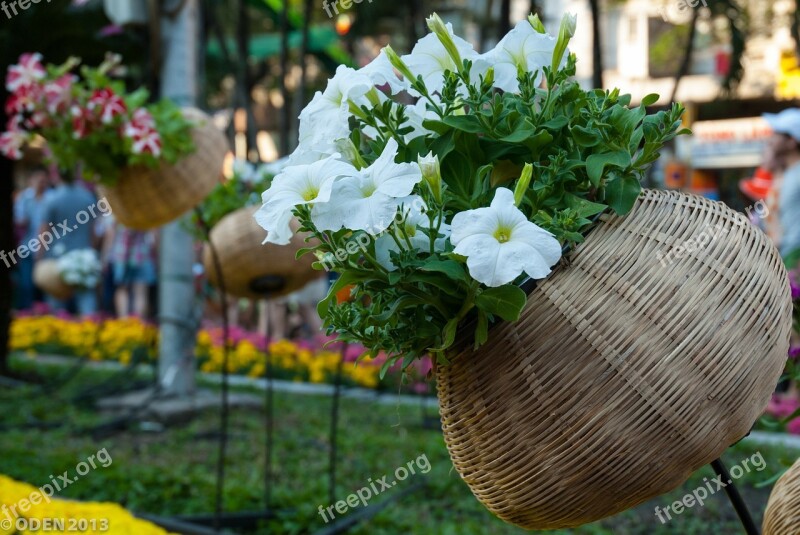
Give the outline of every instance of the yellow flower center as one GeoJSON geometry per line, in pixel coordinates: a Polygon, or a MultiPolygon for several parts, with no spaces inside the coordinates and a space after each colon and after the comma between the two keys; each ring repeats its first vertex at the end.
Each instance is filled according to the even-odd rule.
{"type": "Polygon", "coordinates": [[[319,194],[319,189],[310,185],[302,194],[303,199],[307,202],[314,200],[319,194]]]}
{"type": "Polygon", "coordinates": [[[512,232],[510,228],[501,226],[495,231],[494,236],[500,243],[505,243],[510,241],[512,232]]]}

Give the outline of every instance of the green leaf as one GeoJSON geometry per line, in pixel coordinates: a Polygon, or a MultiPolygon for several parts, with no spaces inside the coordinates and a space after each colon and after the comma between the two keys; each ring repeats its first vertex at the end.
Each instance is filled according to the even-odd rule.
{"type": "Polygon", "coordinates": [[[573,138],[577,144],[583,147],[587,147],[587,148],[596,146],[602,139],[599,132],[597,130],[586,128],[576,125],[571,128],[571,133],[573,138]]]}
{"type": "Polygon", "coordinates": [[[331,305],[335,303],[337,298],[337,293],[349,285],[362,280],[364,276],[351,271],[347,271],[340,276],[332,285],[326,298],[319,303],[316,310],[321,318],[325,317],[331,305]]]}
{"type": "Polygon", "coordinates": [[[622,150],[600,154],[593,154],[587,158],[586,164],[588,176],[595,187],[599,187],[604,171],[607,166],[612,166],[622,168],[628,167],[631,163],[631,157],[629,153],[622,150]]]}
{"type": "Polygon", "coordinates": [[[478,310],[478,317],[477,326],[475,332],[475,349],[476,349],[483,345],[488,339],[488,317],[486,313],[482,310],[478,310]]]}
{"type": "Polygon", "coordinates": [[[633,207],[641,191],[641,183],[633,176],[625,175],[620,177],[615,178],[608,183],[605,189],[606,195],[606,201],[613,210],[619,215],[626,215],[633,207]]]}
{"type": "Polygon", "coordinates": [[[469,133],[483,133],[484,129],[479,120],[475,115],[467,115],[455,116],[449,115],[443,118],[443,122],[447,125],[457,130],[460,130],[469,133]]]}
{"type": "Polygon", "coordinates": [[[571,193],[565,193],[564,200],[568,208],[575,210],[580,217],[587,218],[602,212],[607,208],[606,204],[596,203],[580,197],[571,193]]]}
{"type": "Polygon", "coordinates": [[[512,285],[507,285],[498,287],[486,289],[476,297],[476,306],[485,312],[499,317],[506,321],[517,321],[519,318],[527,300],[527,296],[523,290],[516,286],[512,285]]]}
{"type": "Polygon", "coordinates": [[[466,273],[462,264],[452,260],[439,260],[435,258],[430,258],[419,268],[423,271],[443,273],[449,278],[455,281],[466,281],[466,273]]]}
{"type": "Polygon", "coordinates": [[[647,107],[648,107],[656,103],[660,97],[658,94],[652,93],[654,94],[649,94],[644,97],[641,101],[641,105],[647,107]]]}

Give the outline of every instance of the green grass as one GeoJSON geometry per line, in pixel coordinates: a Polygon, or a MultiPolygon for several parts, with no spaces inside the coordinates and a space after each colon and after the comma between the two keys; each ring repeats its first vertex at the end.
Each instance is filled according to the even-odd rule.
{"type": "MultiPolygon", "coordinates": [[[[97,468],[64,490],[62,498],[118,502],[133,511],[166,516],[211,513],[214,509],[215,468],[217,441],[211,438],[219,425],[219,415],[212,410],[183,425],[158,433],[133,428],[105,439],[92,438],[89,429],[110,419],[94,412],[89,405],[72,403],[78,394],[107,383],[114,374],[85,370],[63,388],[45,395],[34,389],[0,391],[0,473],[39,486],[48,482],[51,475],[61,474],[104,447],[114,460],[108,468],[97,468]],[[55,429],[34,429],[21,427],[33,423],[62,424],[55,429]]],[[[371,520],[350,531],[362,535],[427,534],[516,534],[525,532],[494,518],[477,502],[452,467],[440,432],[422,429],[420,406],[370,404],[344,399],[341,408],[338,500],[385,475],[425,454],[432,468],[427,475],[413,475],[382,495],[388,497],[422,481],[424,488],[393,504],[371,520]]],[[[330,398],[276,393],[274,504],[287,512],[264,533],[312,533],[324,526],[317,507],[330,505],[327,490],[330,408],[330,398]]],[[[705,507],[689,509],[663,526],[654,515],[654,508],[672,503],[713,477],[710,467],[703,468],[678,490],[616,517],[564,533],[595,534],[737,534],[743,532],[723,494],[712,495],[705,507]]],[[[225,506],[228,511],[258,510],[263,502],[264,444],[264,417],[259,410],[237,410],[232,413],[225,506]]],[[[770,490],[753,488],[795,461],[798,452],[739,444],[724,456],[729,468],[760,450],[767,465],[763,471],[747,473],[738,483],[759,523],[770,490]]],[[[17,368],[38,372],[51,379],[66,372],[63,368],[53,369],[18,360],[17,368]]],[[[133,379],[121,378],[120,385],[133,379]]]]}

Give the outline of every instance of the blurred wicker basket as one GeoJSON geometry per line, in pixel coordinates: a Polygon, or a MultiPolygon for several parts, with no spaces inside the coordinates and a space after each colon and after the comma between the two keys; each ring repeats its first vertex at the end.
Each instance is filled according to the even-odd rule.
{"type": "Polygon", "coordinates": [[[71,298],[76,289],[64,282],[61,276],[57,261],[50,259],[43,259],[36,262],[34,267],[33,278],[35,285],[47,294],[59,300],[65,300],[71,298]]]}
{"type": "Polygon", "coordinates": [[[99,186],[100,197],[106,197],[117,221],[130,228],[138,230],[149,230],[173,221],[202,201],[219,182],[225,155],[229,150],[229,145],[223,133],[215,126],[207,115],[197,109],[189,108],[184,110],[184,115],[195,124],[192,134],[196,150],[172,166],[164,164],[159,169],[150,169],[143,167],[132,167],[123,170],[116,186],[99,186]]]}
{"type": "Polygon", "coordinates": [[[769,497],[762,527],[763,535],[800,535],[800,458],[776,483],[769,497]]]}
{"type": "MultiPolygon", "coordinates": [[[[303,235],[296,234],[288,247],[262,243],[267,233],[256,223],[253,217],[258,207],[249,207],[237,211],[225,217],[211,230],[210,238],[217,250],[227,293],[238,297],[255,299],[280,297],[301,289],[308,283],[323,276],[311,267],[317,259],[312,255],[307,255],[299,260],[295,259],[297,251],[310,245],[305,243],[303,235]]],[[[210,282],[215,286],[219,286],[219,281],[210,248],[207,244],[203,254],[203,262],[210,282]]]]}
{"type": "Polygon", "coordinates": [[[496,325],[488,343],[476,352],[467,344],[453,354],[452,365],[438,369],[438,393],[444,435],[453,463],[478,500],[501,519],[525,528],[541,530],[574,527],[613,515],[673,489],[747,433],[766,406],[783,369],[789,345],[792,304],[787,274],[779,255],[767,238],[738,214],[719,203],[686,194],[645,191],[628,217],[606,216],[572,255],[570,265],[561,265],[532,291],[520,322],[496,325]]]}

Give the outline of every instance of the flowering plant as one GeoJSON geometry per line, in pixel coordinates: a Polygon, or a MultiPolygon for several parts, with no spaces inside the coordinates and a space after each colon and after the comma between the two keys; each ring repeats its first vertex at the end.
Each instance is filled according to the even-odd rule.
{"type": "Polygon", "coordinates": [[[80,60],[72,58],[60,66],[42,65],[42,56],[36,52],[21,55],[18,64],[8,67],[6,87],[10,94],[4,108],[9,119],[4,133],[0,134],[0,153],[11,159],[22,159],[22,147],[38,135],[45,139],[53,159],[63,171],[72,171],[81,163],[84,176],[111,185],[116,181],[122,168],[137,165],[156,167],[163,161],[173,163],[194,150],[189,123],[178,108],[168,100],[146,106],[150,94],[143,89],[126,94],[123,82],[112,79],[112,74],[121,69],[119,56],[111,55],[97,68],[81,67],[79,77],[71,72],[80,66],[80,60]]]}
{"type": "Polygon", "coordinates": [[[82,249],[70,251],[57,259],[59,273],[64,282],[70,286],[88,289],[92,289],[98,286],[102,270],[102,266],[96,251],[92,249],[82,249]]]}
{"type": "Polygon", "coordinates": [[[212,228],[226,216],[240,209],[244,206],[254,206],[260,203],[260,192],[269,187],[274,176],[273,164],[256,165],[246,160],[235,159],[232,166],[232,176],[221,184],[217,185],[193,213],[190,231],[199,241],[207,241],[207,236],[205,227],[212,228]]]}
{"type": "Polygon", "coordinates": [[[519,285],[525,280],[545,278],[562,256],[562,247],[581,242],[594,217],[607,209],[625,215],[641,192],[640,179],[658,157],[661,146],[680,133],[681,105],[648,116],[645,108],[659,97],[649,94],[638,107],[629,107],[631,97],[615,91],[584,90],[573,79],[577,59],[566,51],[576,25],[575,16],[565,15],[557,37],[548,35],[536,15],[520,23],[491,51],[480,55],[436,15],[427,20],[432,33],[421,39],[410,54],[401,58],[388,46],[371,64],[357,71],[343,66],[301,114],[299,147],[264,195],[257,221],[268,231],[266,242],[287,244],[292,234],[289,223],[294,216],[320,244],[307,250],[321,258],[318,267],[329,266],[341,276],[319,308],[329,330],[343,340],[362,343],[373,356],[382,350],[406,365],[426,353],[433,353],[442,364],[461,327],[472,326],[476,346],[487,341],[489,324],[495,320],[517,321],[528,298],[519,285]],[[335,295],[347,285],[353,285],[351,301],[337,304],[335,295]]]}

